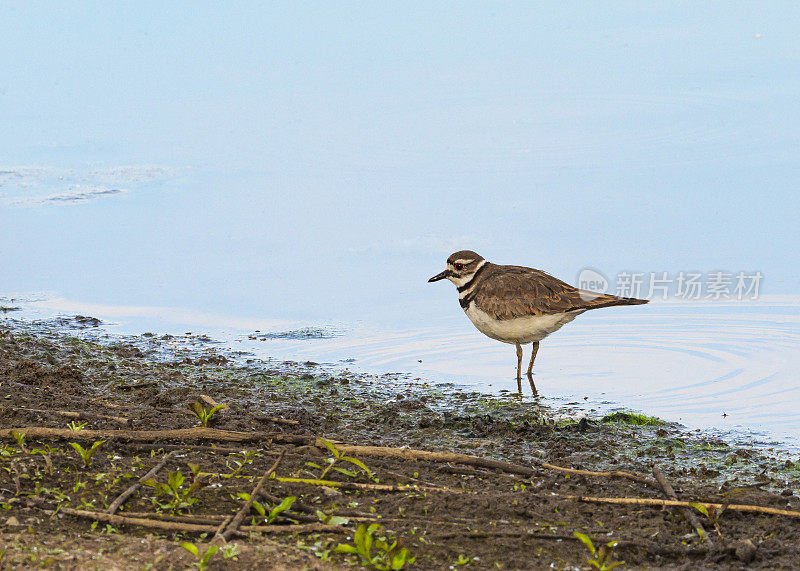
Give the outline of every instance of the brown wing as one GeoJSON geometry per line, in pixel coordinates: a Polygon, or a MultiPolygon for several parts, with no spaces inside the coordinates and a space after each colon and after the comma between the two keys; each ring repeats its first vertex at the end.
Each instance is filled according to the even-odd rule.
{"type": "Polygon", "coordinates": [[[619,297],[607,294],[594,294],[580,290],[540,270],[517,266],[493,266],[476,289],[474,299],[478,307],[484,311],[501,319],[509,319],[530,315],[542,315],[586,310],[617,305],[630,305],[647,303],[647,300],[619,297]]]}

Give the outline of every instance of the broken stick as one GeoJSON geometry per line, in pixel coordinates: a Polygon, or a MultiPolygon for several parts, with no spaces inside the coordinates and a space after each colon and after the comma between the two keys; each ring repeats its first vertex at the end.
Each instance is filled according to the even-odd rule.
{"type": "Polygon", "coordinates": [[[149,479],[154,478],[157,474],[170,458],[174,457],[178,450],[173,450],[162,457],[161,461],[137,481],[119,495],[108,508],[106,513],[113,515],[116,511],[143,483],[149,479]]]}
{"type": "Polygon", "coordinates": [[[215,535],[214,541],[219,541],[226,542],[238,529],[242,521],[252,508],[253,502],[256,501],[261,489],[268,478],[273,474],[284,457],[282,452],[272,466],[264,473],[251,493],[249,498],[237,513],[224,531],[215,535]]]}
{"type": "MultiPolygon", "coordinates": [[[[390,457],[442,463],[450,462],[478,467],[497,469],[507,473],[517,474],[530,477],[536,474],[535,470],[531,467],[485,458],[455,453],[432,452],[432,451],[398,448],[370,446],[360,446],[337,444],[337,449],[343,453],[347,453],[354,456],[390,457]]],[[[607,471],[599,472],[562,467],[538,460],[531,460],[535,465],[546,469],[568,473],[596,477],[619,477],[632,480],[658,488],[658,484],[651,478],[625,471],[607,471]]],[[[325,446],[319,442],[318,447],[325,446]]]]}
{"type": "MultiPolygon", "coordinates": [[[[701,539],[706,541],[713,546],[713,542],[705,530],[703,526],[691,508],[683,508],[684,515],[695,530],[701,539]]],[[[652,470],[655,477],[668,499],[673,500],[678,500],[677,496],[672,486],[658,465],[654,465],[652,470]]]]}
{"type": "Polygon", "coordinates": [[[603,503],[633,505],[656,506],[663,507],[668,506],[693,508],[696,504],[707,508],[712,507],[719,510],[725,509],[735,511],[761,513],[765,514],[785,516],[795,518],[800,518],[800,511],[796,510],[787,510],[762,506],[742,504],[726,504],[702,501],[693,502],[673,500],[645,498],[625,497],[595,497],[585,496],[565,495],[560,497],[591,503],[603,503]]]}
{"type": "Polygon", "coordinates": [[[160,430],[92,430],[86,429],[77,431],[73,430],[33,426],[7,429],[0,429],[0,439],[11,439],[13,431],[23,433],[29,438],[55,438],[92,441],[97,440],[122,440],[146,442],[165,440],[200,441],[214,440],[234,442],[267,441],[294,444],[305,444],[315,441],[313,436],[273,433],[241,432],[199,427],[182,429],[160,430]]]}

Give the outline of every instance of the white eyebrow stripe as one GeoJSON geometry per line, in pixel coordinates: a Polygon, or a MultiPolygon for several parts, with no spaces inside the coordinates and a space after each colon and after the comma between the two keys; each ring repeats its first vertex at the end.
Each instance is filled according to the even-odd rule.
{"type": "Polygon", "coordinates": [[[459,263],[468,264],[476,260],[472,259],[459,259],[454,261],[456,262],[454,263],[459,263]]]}

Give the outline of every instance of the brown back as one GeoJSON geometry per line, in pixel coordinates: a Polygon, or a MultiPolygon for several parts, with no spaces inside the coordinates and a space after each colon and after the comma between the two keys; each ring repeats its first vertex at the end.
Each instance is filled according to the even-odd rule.
{"type": "Polygon", "coordinates": [[[506,320],[524,316],[553,314],[587,310],[618,305],[634,305],[647,303],[648,300],[620,297],[608,294],[589,294],[597,296],[590,300],[584,291],[584,298],[580,290],[540,270],[518,266],[504,266],[487,263],[470,294],[464,298],[464,302],[474,301],[479,309],[501,320],[506,320]]]}

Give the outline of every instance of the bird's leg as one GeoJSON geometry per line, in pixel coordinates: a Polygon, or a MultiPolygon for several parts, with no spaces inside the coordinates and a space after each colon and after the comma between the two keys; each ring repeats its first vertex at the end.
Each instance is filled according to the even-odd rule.
{"type": "Polygon", "coordinates": [[[517,361],[518,359],[517,371],[517,375],[518,391],[520,395],[522,394],[521,375],[521,371],[523,352],[521,345],[518,343],[516,343],[517,361]]]}
{"type": "Polygon", "coordinates": [[[532,353],[530,362],[528,368],[527,372],[528,376],[532,376],[532,370],[534,363],[536,357],[539,349],[539,341],[534,341],[532,344],[532,353]]]}
{"type": "Polygon", "coordinates": [[[527,372],[527,376],[532,390],[533,395],[536,396],[538,393],[533,380],[532,371],[534,361],[538,352],[539,346],[539,341],[532,342],[532,354],[531,358],[527,372]]]}

